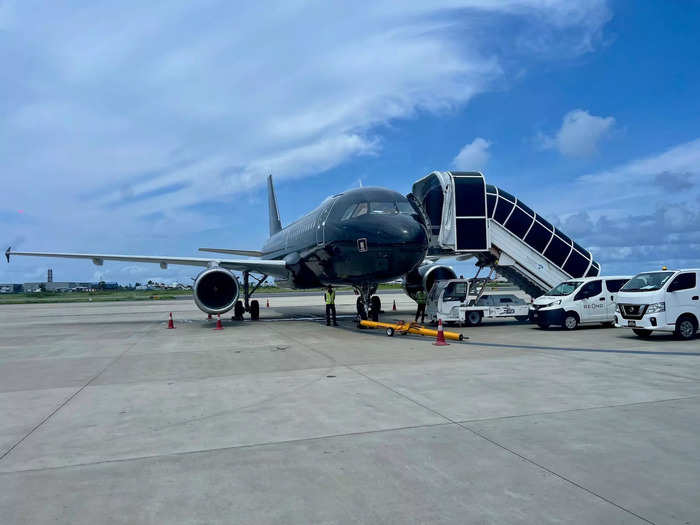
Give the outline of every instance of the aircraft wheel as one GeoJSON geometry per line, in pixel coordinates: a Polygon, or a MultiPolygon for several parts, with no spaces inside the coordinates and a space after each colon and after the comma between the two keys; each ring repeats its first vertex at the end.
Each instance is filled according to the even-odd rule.
{"type": "Polygon", "coordinates": [[[386,327],[386,332],[387,336],[392,337],[393,337],[394,333],[394,329],[390,327],[388,327],[387,329],[386,327]]]}
{"type": "Polygon", "coordinates": [[[256,300],[252,300],[250,304],[250,314],[251,320],[255,321],[259,320],[259,302],[256,300]]]}
{"type": "MultiPolygon", "coordinates": [[[[375,295],[371,297],[370,302],[372,312],[376,312],[378,316],[381,310],[381,300],[379,296],[375,295]]],[[[377,320],[379,319],[374,319],[374,314],[373,316],[373,320],[377,320]]]]}
{"type": "Polygon", "coordinates": [[[244,313],[245,309],[244,309],[242,301],[239,300],[235,302],[234,309],[234,316],[233,316],[235,320],[242,320],[243,318],[244,313]]]}
{"type": "Polygon", "coordinates": [[[356,303],[357,314],[361,320],[367,320],[368,318],[366,310],[363,302],[361,298],[362,297],[358,297],[356,303]]]}

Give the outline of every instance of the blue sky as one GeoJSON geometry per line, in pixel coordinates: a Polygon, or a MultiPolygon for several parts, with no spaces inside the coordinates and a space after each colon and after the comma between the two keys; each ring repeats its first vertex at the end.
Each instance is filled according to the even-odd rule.
{"type": "MultiPolygon", "coordinates": [[[[0,173],[4,197],[0,203],[0,241],[27,250],[194,255],[200,245],[257,249],[268,234],[264,176],[274,173],[283,221],[289,222],[316,205],[326,196],[360,184],[386,186],[408,193],[413,182],[434,169],[482,169],[489,182],[512,192],[595,253],[606,274],[635,272],[660,266],[700,267],[700,48],[697,35],[700,7],[698,2],[527,0],[451,0],[431,2],[374,2],[370,5],[315,2],[271,2],[265,6],[219,1],[151,3],[63,2],[0,1],[0,55],[3,65],[0,87],[0,173]]],[[[40,281],[51,266],[56,280],[102,279],[129,282],[151,279],[188,280],[194,270],[113,263],[97,268],[89,262],[18,258],[0,266],[0,282],[40,281]]]]}

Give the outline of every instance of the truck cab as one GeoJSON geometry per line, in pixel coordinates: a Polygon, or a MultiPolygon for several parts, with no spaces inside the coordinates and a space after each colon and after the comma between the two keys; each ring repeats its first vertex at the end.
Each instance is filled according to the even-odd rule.
{"type": "Polygon", "coordinates": [[[632,329],[637,336],[647,338],[654,331],[673,332],[677,338],[688,340],[693,338],[697,332],[700,318],[700,269],[674,270],[664,270],[660,271],[644,272],[635,276],[623,286],[618,295],[615,317],[615,327],[632,329]]]}
{"type": "Polygon", "coordinates": [[[530,307],[529,316],[531,321],[544,329],[554,325],[559,326],[567,330],[573,330],[582,324],[594,324],[599,323],[605,326],[613,326],[615,319],[615,303],[617,295],[622,286],[629,280],[630,276],[611,276],[609,277],[594,277],[574,279],[564,281],[542,296],[535,299],[530,307]]]}

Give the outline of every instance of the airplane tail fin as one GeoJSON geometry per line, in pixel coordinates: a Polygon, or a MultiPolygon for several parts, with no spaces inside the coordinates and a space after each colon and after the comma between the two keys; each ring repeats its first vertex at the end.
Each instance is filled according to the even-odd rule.
{"type": "Polygon", "coordinates": [[[270,236],[274,235],[282,229],[276,198],[272,180],[272,175],[268,175],[268,199],[269,221],[270,236]]]}

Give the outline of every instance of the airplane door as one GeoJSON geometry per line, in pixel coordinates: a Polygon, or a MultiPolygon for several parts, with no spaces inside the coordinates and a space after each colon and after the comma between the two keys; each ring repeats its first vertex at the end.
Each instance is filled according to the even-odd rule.
{"type": "Polygon", "coordinates": [[[317,222],[316,237],[317,245],[321,245],[325,243],[325,229],[326,221],[332,210],[335,200],[332,200],[322,209],[317,218],[317,222]]]}

